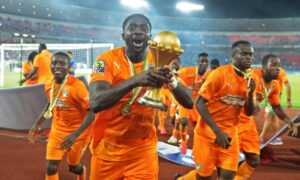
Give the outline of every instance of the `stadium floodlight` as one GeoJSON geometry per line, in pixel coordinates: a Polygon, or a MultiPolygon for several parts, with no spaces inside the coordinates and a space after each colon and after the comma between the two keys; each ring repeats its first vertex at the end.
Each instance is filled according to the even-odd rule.
{"type": "Polygon", "coordinates": [[[148,8],[149,5],[147,1],[143,0],[121,0],[121,4],[122,4],[129,7],[133,8],[137,8],[142,7],[148,8]]]}
{"type": "Polygon", "coordinates": [[[204,10],[204,5],[192,3],[186,2],[179,2],[176,4],[176,8],[181,11],[186,12],[197,11],[204,10]]]}
{"type": "Polygon", "coordinates": [[[14,36],[19,37],[21,35],[18,33],[14,33],[14,36]]]}

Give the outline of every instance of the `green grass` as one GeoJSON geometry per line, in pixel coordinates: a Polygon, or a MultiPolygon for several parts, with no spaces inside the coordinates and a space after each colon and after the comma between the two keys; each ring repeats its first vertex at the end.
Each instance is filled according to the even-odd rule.
{"type": "MultiPolygon", "coordinates": [[[[292,87],[292,104],[294,108],[300,108],[300,85],[300,74],[288,74],[288,77],[292,87]]],[[[6,88],[19,87],[18,82],[20,79],[20,73],[16,72],[10,72],[6,71],[5,73],[4,82],[4,88],[6,88]]],[[[281,100],[282,100],[281,103],[283,107],[286,107],[287,100],[286,93],[286,89],[284,85],[284,91],[281,100]]]]}
{"type": "MultiPolygon", "coordinates": [[[[289,81],[291,85],[292,93],[292,99],[291,97],[292,102],[292,106],[295,108],[300,108],[300,78],[300,74],[288,74],[289,81]]],[[[285,86],[283,85],[284,90],[281,99],[281,103],[283,107],[286,107],[287,101],[287,95],[285,86]]]]}

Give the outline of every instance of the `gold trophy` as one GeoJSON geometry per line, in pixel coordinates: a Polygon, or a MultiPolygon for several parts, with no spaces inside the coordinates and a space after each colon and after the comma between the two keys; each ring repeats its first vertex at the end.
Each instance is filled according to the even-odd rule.
{"type": "MultiPolygon", "coordinates": [[[[154,69],[159,69],[157,68],[163,67],[170,64],[172,60],[176,58],[183,53],[183,49],[181,48],[181,44],[179,39],[175,33],[168,31],[162,31],[155,36],[153,40],[148,40],[149,47],[154,59],[154,69]]],[[[143,96],[138,99],[139,103],[144,105],[159,109],[164,110],[164,105],[161,99],[160,93],[160,89],[159,88],[149,87],[148,89],[143,96]]]]}

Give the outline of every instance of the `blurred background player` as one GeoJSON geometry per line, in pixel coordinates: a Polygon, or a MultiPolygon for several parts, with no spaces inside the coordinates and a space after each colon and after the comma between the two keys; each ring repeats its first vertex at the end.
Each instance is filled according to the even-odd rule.
{"type": "Polygon", "coordinates": [[[210,69],[207,69],[205,73],[202,78],[202,83],[204,83],[207,78],[212,71],[216,69],[220,66],[220,64],[219,60],[215,58],[215,59],[210,60],[210,69]]]}
{"type": "Polygon", "coordinates": [[[77,67],[77,63],[75,59],[73,59],[73,55],[72,51],[67,51],[67,53],[69,56],[71,60],[70,61],[70,66],[69,73],[73,76],[75,76],[75,71],[77,67]]]}
{"type": "MultiPolygon", "coordinates": [[[[263,142],[266,135],[269,130],[273,130],[273,132],[277,132],[279,129],[279,122],[278,118],[275,114],[270,105],[266,104],[264,120],[264,125],[260,135],[261,141],[263,142]]],[[[286,88],[287,98],[287,107],[288,109],[292,107],[291,98],[291,86],[289,82],[288,78],[284,69],[280,67],[279,75],[278,77],[278,81],[280,89],[280,100],[283,93],[283,84],[286,88]]],[[[274,145],[282,145],[283,143],[282,139],[280,136],[273,141],[269,144],[274,145]]]]}
{"type": "Polygon", "coordinates": [[[40,130],[41,124],[47,119],[52,118],[51,131],[48,140],[46,154],[47,165],[46,172],[46,180],[59,180],[58,170],[59,164],[63,157],[65,152],[67,152],[67,162],[69,166],[69,171],[77,175],[78,180],[86,180],[86,169],[80,161],[85,150],[90,141],[90,132],[91,128],[84,127],[80,129],[80,126],[84,120],[91,122],[94,118],[94,114],[89,109],[89,94],[87,89],[83,82],[76,78],[68,75],[68,70],[70,66],[70,60],[68,54],[61,52],[56,52],[52,58],[51,65],[51,69],[54,77],[45,84],[45,90],[47,97],[48,95],[49,102],[46,108],[34,124],[29,133],[29,138],[30,142],[34,142],[40,130]]]}
{"type": "MultiPolygon", "coordinates": [[[[165,109],[163,110],[156,110],[158,122],[159,122],[158,126],[158,130],[160,133],[161,134],[166,134],[167,132],[165,126],[165,122],[166,120],[170,120],[170,110],[173,97],[171,91],[170,93],[170,89],[168,87],[165,87],[161,88],[161,99],[162,99],[165,106],[165,109]]],[[[169,66],[172,70],[175,75],[176,75],[177,77],[179,68],[180,60],[178,57],[171,62],[169,66]]]]}
{"type": "MultiPolygon", "coordinates": [[[[279,128],[279,123],[277,117],[276,119],[276,114],[282,121],[285,114],[283,112],[283,110],[281,106],[275,106],[273,107],[272,103],[266,99],[265,103],[266,105],[265,119],[262,131],[260,135],[260,139],[262,143],[268,131],[271,127],[273,127],[275,133],[279,128]],[[283,113],[284,115],[281,115],[281,118],[276,111],[282,111],[281,114],[283,113]]],[[[290,86],[288,82],[287,77],[284,76],[284,73],[280,67],[280,60],[277,56],[270,54],[263,57],[263,67],[264,71],[268,72],[268,68],[267,64],[269,61],[274,63],[276,62],[277,64],[271,66],[273,66],[277,65],[277,67],[270,67],[274,72],[276,70],[277,74],[276,79],[279,81],[276,81],[278,85],[278,90],[277,94],[279,99],[282,92],[282,88],[280,84],[285,82],[287,89],[288,94],[290,94],[290,86]],[[280,75],[282,76],[280,79],[280,75]]],[[[280,138],[276,138],[272,143],[272,145],[279,145],[283,144],[282,139],[280,138]]],[[[268,83],[269,79],[265,79],[265,83],[268,83]]],[[[270,92],[269,91],[264,94],[267,95],[272,92],[270,92]]],[[[289,106],[292,104],[288,104],[289,106]]],[[[280,102],[275,102],[278,103],[280,102]]]]}
{"type": "Polygon", "coordinates": [[[20,81],[20,84],[22,84],[35,75],[38,75],[38,84],[45,83],[50,79],[52,78],[51,68],[50,67],[52,55],[47,49],[47,46],[44,44],[40,44],[39,47],[39,54],[35,56],[32,69],[25,78],[20,81]]]}
{"type": "MultiPolygon", "coordinates": [[[[28,60],[23,63],[23,67],[22,68],[24,77],[26,78],[26,77],[33,68],[33,62],[35,57],[38,53],[35,51],[33,51],[29,54],[28,59],[28,60]]],[[[38,75],[36,74],[34,75],[25,82],[25,85],[33,85],[38,83],[38,75]]]]}
{"type": "MultiPolygon", "coordinates": [[[[184,83],[192,92],[193,97],[194,101],[195,101],[197,97],[197,93],[199,90],[202,84],[202,78],[206,71],[208,67],[208,54],[204,52],[203,52],[198,55],[197,66],[188,67],[180,68],[179,73],[178,72],[179,77],[184,83]]],[[[192,125],[195,125],[199,117],[199,113],[194,105],[193,110],[185,109],[179,106],[178,108],[179,112],[179,119],[177,119],[181,122],[179,123],[179,127],[175,128],[173,132],[176,132],[176,129],[179,128],[181,138],[180,147],[181,152],[185,154],[187,150],[187,137],[188,139],[187,128],[188,122],[190,121],[192,125]]],[[[177,138],[176,137],[176,133],[172,134],[172,135],[168,141],[174,144],[177,138]]]]}

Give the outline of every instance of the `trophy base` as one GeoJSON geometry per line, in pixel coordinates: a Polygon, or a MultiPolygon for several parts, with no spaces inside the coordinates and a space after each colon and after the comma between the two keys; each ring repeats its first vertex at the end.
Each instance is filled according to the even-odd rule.
{"type": "Polygon", "coordinates": [[[138,103],[154,108],[161,110],[164,110],[165,109],[165,105],[163,103],[160,99],[156,99],[150,98],[144,95],[145,96],[140,97],[137,101],[138,103]]]}

